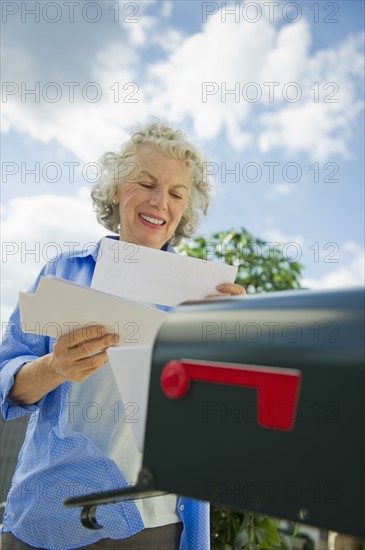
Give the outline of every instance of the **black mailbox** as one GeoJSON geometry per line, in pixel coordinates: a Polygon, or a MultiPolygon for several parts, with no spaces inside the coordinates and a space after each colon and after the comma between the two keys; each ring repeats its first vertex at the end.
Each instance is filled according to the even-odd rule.
{"type": "Polygon", "coordinates": [[[96,505],[169,492],[209,501],[229,507],[288,519],[364,537],[365,498],[364,489],[364,289],[338,291],[288,291],[262,295],[188,303],[178,307],[170,314],[158,332],[153,352],[143,465],[136,487],[69,499],[65,506],[83,506],[83,522],[87,527],[98,528],[95,516],[96,505]]]}

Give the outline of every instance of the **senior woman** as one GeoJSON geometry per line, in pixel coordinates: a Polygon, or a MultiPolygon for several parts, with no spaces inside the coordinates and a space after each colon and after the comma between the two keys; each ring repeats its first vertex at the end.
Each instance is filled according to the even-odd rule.
{"type": "MultiPolygon", "coordinates": [[[[74,331],[56,341],[52,338],[22,333],[18,306],[10,319],[9,327],[1,347],[1,385],[2,411],[5,419],[12,419],[29,413],[31,417],[7,501],[2,534],[2,550],[20,550],[28,548],[41,548],[49,550],[88,549],[113,549],[204,550],[209,548],[209,507],[207,503],[171,495],[101,507],[97,515],[104,527],[101,531],[88,531],[79,524],[78,510],[64,510],[62,503],[64,499],[74,495],[112,489],[135,481],[141,462],[141,456],[135,445],[122,404],[116,391],[106,353],[107,347],[117,344],[117,336],[109,333],[107,327],[97,326],[74,331]],[[96,418],[89,410],[93,406],[102,413],[96,418]]],[[[209,186],[204,177],[204,159],[182,133],[157,122],[134,133],[118,154],[108,153],[102,159],[103,177],[91,192],[98,219],[107,229],[119,233],[119,237],[109,237],[173,253],[173,246],[194,231],[201,215],[206,213],[209,201],[209,186]]],[[[81,253],[62,254],[44,267],[30,291],[35,290],[41,276],[52,275],[90,287],[100,243],[92,249],[81,253]]],[[[218,289],[219,293],[243,294],[245,289],[235,284],[223,284],[218,289]]]]}

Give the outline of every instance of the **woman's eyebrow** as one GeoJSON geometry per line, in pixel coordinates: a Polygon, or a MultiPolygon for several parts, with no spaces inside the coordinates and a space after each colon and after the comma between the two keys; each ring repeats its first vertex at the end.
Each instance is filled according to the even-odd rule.
{"type": "MultiPolygon", "coordinates": [[[[149,177],[156,183],[158,183],[158,179],[147,171],[146,170],[142,170],[138,173],[143,174],[145,174],[149,177]]],[[[181,187],[186,189],[187,191],[188,189],[188,187],[186,185],[177,183],[179,184],[176,184],[171,187],[173,188],[179,188],[181,187]]]]}
{"type": "Polygon", "coordinates": [[[175,184],[177,185],[173,185],[172,188],[181,188],[181,187],[186,189],[187,191],[188,189],[188,187],[186,185],[182,184],[175,184]]]}
{"type": "Polygon", "coordinates": [[[156,183],[158,183],[158,181],[156,177],[151,174],[147,171],[146,170],[142,170],[138,173],[142,174],[146,174],[149,177],[156,183]]]}

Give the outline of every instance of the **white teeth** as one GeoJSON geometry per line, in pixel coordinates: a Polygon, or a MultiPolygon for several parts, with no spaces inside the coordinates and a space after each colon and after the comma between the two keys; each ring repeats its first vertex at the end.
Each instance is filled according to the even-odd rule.
{"type": "Polygon", "coordinates": [[[158,220],[142,214],[140,214],[140,217],[145,220],[153,224],[157,225],[161,225],[165,222],[162,220],[158,220]]]}

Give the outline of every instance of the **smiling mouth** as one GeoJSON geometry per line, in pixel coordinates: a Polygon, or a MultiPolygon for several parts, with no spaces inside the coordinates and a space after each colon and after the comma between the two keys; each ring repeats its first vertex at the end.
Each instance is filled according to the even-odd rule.
{"type": "Polygon", "coordinates": [[[139,214],[139,216],[142,220],[147,221],[147,222],[157,226],[161,226],[165,224],[166,222],[166,221],[149,216],[148,216],[144,214],[139,214]]]}

